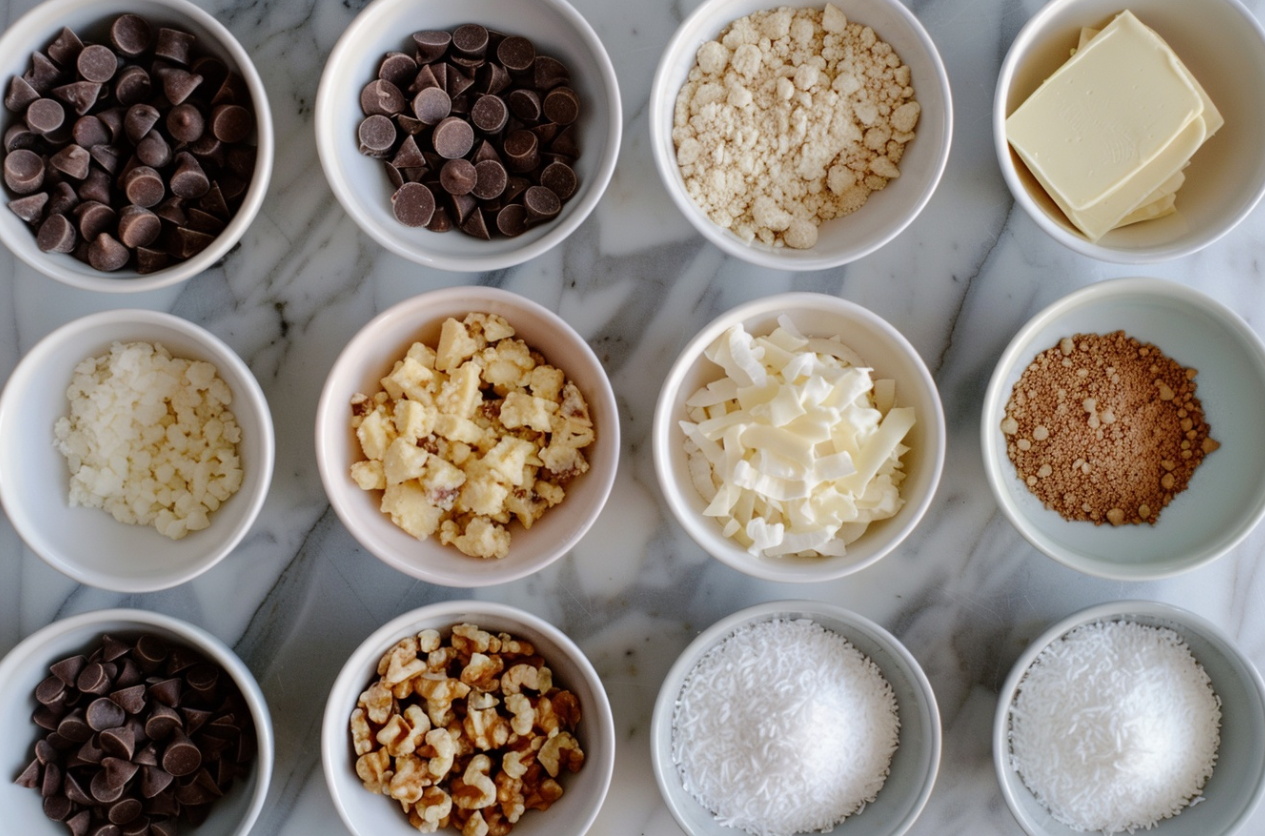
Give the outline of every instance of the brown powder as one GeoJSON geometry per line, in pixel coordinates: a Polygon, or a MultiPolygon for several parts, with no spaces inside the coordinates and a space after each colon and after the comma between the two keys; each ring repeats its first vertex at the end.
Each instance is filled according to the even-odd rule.
{"type": "Polygon", "coordinates": [[[1186,369],[1152,345],[1142,343],[1120,331],[1108,335],[1078,334],[1039,354],[1016,382],[1001,428],[1006,438],[1009,458],[1032,493],[1068,520],[1118,524],[1155,523],[1163,507],[1186,488],[1197,465],[1220,444],[1210,438],[1202,407],[1195,395],[1195,369],[1186,369]]]}

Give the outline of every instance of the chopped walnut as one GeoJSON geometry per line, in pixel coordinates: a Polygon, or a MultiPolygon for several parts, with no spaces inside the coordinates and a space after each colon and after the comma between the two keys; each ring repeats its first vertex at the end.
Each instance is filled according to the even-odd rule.
{"type": "Polygon", "coordinates": [[[557,775],[583,767],[584,754],[574,734],[580,717],[579,703],[571,692],[555,688],[550,670],[531,644],[506,633],[491,633],[471,624],[456,625],[447,637],[432,629],[397,643],[379,660],[379,678],[365,689],[351,715],[349,729],[357,756],[356,772],[368,790],[398,800],[413,827],[426,834],[447,826],[477,836],[506,836],[528,809],[546,809],[563,794],[557,775]],[[407,671],[418,671],[392,687],[387,684],[407,671]]]}

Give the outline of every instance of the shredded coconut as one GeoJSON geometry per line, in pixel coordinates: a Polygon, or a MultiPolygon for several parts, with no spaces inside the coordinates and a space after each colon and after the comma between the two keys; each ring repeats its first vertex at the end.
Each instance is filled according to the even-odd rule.
{"type": "Polygon", "coordinates": [[[1174,630],[1124,621],[1098,622],[1075,629],[1043,651],[1024,675],[1010,713],[1011,765],[1054,818],[1076,831],[1100,831],[1105,834],[1147,829],[1202,799],[1200,792],[1214,769],[1220,740],[1220,703],[1209,678],[1180,636],[1174,630]]]}
{"type": "Polygon", "coordinates": [[[875,664],[841,636],[808,619],[777,619],[741,627],[702,657],[686,679],[676,705],[673,720],[672,755],[684,788],[711,811],[719,823],[760,836],[789,836],[795,833],[827,830],[873,801],[885,782],[898,743],[899,720],[894,692],[875,664]]]}
{"type": "Polygon", "coordinates": [[[229,407],[233,394],[212,363],[175,358],[162,346],[140,343],[114,343],[108,354],[84,360],[76,368],[67,393],[71,411],[55,423],[56,448],[66,457],[70,472],[69,505],[103,508],[121,522],[153,526],[163,535],[175,540],[209,525],[209,515],[241,487],[243,475],[237,451],[242,433],[229,407]]]}

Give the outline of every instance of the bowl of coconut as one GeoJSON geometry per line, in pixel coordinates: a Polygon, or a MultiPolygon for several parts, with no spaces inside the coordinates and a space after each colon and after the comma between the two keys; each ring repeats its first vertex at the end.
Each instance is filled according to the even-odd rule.
{"type": "Polygon", "coordinates": [[[863,832],[870,836],[898,836],[910,830],[931,795],[940,760],[941,732],[936,698],[918,662],[899,640],[878,624],[837,606],[803,600],[767,602],[736,612],[703,631],[681,654],[662,684],[652,718],[651,751],[656,780],[668,808],[688,836],[730,836],[739,830],[755,834],[791,834],[830,830],[842,823],[846,832],[863,832]]]}
{"type": "Polygon", "coordinates": [[[1260,801],[1265,785],[1265,692],[1260,675],[1223,630],[1196,615],[1170,605],[1145,601],[1121,601],[1090,607],[1057,623],[1031,643],[1012,668],[999,697],[993,732],[994,763],[1004,797],[1017,821],[1030,836],[1071,836],[1074,832],[1129,833],[1144,829],[1159,836],[1227,836],[1241,830],[1260,801]]]}

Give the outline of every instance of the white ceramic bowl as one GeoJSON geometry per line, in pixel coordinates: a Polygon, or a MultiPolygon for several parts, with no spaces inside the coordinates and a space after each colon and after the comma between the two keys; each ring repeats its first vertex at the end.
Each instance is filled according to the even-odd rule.
{"type": "MultiPolygon", "coordinates": [[[[224,231],[204,250],[193,257],[153,273],[141,274],[130,268],[104,274],[66,254],[42,252],[28,226],[9,210],[0,212],[0,239],[19,259],[48,276],[78,288],[107,293],[141,292],[174,285],[201,273],[222,259],[241,239],[262,205],[271,177],[274,155],[274,129],[265,87],[246,50],[217,18],[188,0],[119,0],[105,4],[95,0],[46,0],[11,25],[0,38],[0,76],[7,91],[8,79],[29,69],[32,52],[45,49],[64,27],[69,27],[85,39],[105,40],[109,22],[122,13],[136,13],[156,25],[168,25],[196,34],[198,51],[219,57],[244,78],[254,105],[258,153],[252,179],[241,205],[224,231]]],[[[0,130],[12,124],[14,116],[5,109],[0,130]]]]}
{"type": "Polygon", "coordinates": [[[663,383],[654,414],[652,445],[657,477],[669,507],[684,529],[702,548],[727,565],[764,580],[811,583],[838,578],[869,566],[896,548],[915,527],[931,503],[943,469],[946,441],[946,423],[934,379],[913,346],[891,325],[872,312],[847,300],[816,293],[785,293],[756,300],[727,311],[703,328],[682,350],[663,383]],[[773,331],[781,314],[786,314],[801,332],[808,336],[827,337],[838,336],[874,368],[874,379],[888,378],[896,380],[896,404],[915,408],[916,422],[904,442],[911,449],[902,459],[907,476],[900,489],[904,504],[894,517],[872,524],[843,556],[807,559],[754,557],[735,541],[724,536],[716,520],[702,516],[707,504],[692,485],[680,422],[686,419],[685,401],[698,389],[724,376],[722,370],[704,357],[703,351],[729,328],[741,322],[751,335],[762,336],[773,331]]]}
{"type": "Polygon", "coordinates": [[[0,782],[0,808],[5,811],[5,830],[25,836],[65,836],[66,824],[45,818],[38,791],[16,785],[12,779],[31,762],[33,747],[41,730],[30,720],[37,703],[33,695],[37,685],[49,675],[49,666],[67,657],[87,651],[98,644],[103,633],[127,640],[148,633],[199,651],[229,674],[249,706],[257,738],[257,754],[248,775],[236,780],[232,790],[214,804],[206,821],[196,829],[199,836],[247,836],[265,804],[275,758],[274,736],[268,705],[252,673],[235,653],[218,638],[199,627],[170,616],[136,609],[109,609],[62,618],[28,636],[0,660],[0,725],[7,743],[0,754],[0,767],[9,779],[0,782]]]}
{"type": "Polygon", "coordinates": [[[1003,62],[996,89],[993,114],[993,136],[1002,173],[1017,203],[1055,240],[1083,255],[1116,263],[1153,263],[1186,256],[1218,240],[1244,219],[1265,193],[1265,157],[1258,152],[1265,139],[1265,123],[1255,91],[1265,85],[1265,29],[1239,0],[1208,0],[1194,4],[1183,0],[1139,0],[1128,5],[1112,0],[1053,0],[1029,20],[1016,38],[1003,62]],[[1127,6],[1144,23],[1163,37],[1201,83],[1227,122],[1193,157],[1177,197],[1177,214],[1115,230],[1093,243],[1073,227],[1007,145],[1004,121],[1068,58],[1068,50],[1076,46],[1081,26],[1103,26],[1127,6]]]}
{"type": "Polygon", "coordinates": [[[1265,684],[1249,659],[1241,652],[1228,634],[1199,616],[1171,605],[1145,601],[1118,601],[1085,608],[1052,626],[1026,648],[1014,665],[1000,693],[993,727],[993,751],[995,767],[1005,801],[1022,828],[1031,836],[1072,836],[1076,832],[1054,820],[1046,808],[1036,799],[1009,762],[1010,709],[1028,669],[1043,650],[1075,628],[1097,622],[1131,621],[1147,626],[1171,629],[1183,638],[1212,681],[1213,691],[1220,697],[1222,715],[1218,759],[1212,775],[1203,789],[1203,800],[1145,832],[1161,836],[1229,836],[1240,831],[1258,805],[1265,790],[1265,684]]]}
{"type": "Polygon", "coordinates": [[[873,836],[898,836],[908,831],[922,811],[932,791],[937,776],[941,751],[940,717],[934,692],[917,660],[901,642],[881,626],[842,607],[811,601],[790,600],[769,602],[746,608],[718,621],[695,638],[680,655],[662,683],[654,708],[650,735],[652,763],[661,794],[671,813],[688,836],[731,836],[735,829],[720,825],[709,810],[685,790],[672,754],[673,714],[685,680],[704,655],[741,627],[779,619],[809,619],[845,638],[876,664],[896,696],[900,725],[899,744],[891,762],[889,774],[875,801],[841,824],[842,832],[858,832],[873,836]]]}
{"type": "Polygon", "coordinates": [[[490,633],[505,632],[532,643],[552,671],[554,684],[575,694],[582,710],[576,737],[586,755],[581,770],[558,777],[565,793],[547,811],[527,810],[513,830],[522,836],[582,836],[594,821],[610,786],[615,762],[615,732],[612,712],[602,681],[581,649],[561,630],[533,614],[504,604],[469,600],[453,600],[426,606],[399,616],[375,631],[350,655],[330,690],[321,729],[321,754],[328,790],[345,826],[356,836],[408,836],[416,833],[396,801],[367,791],[355,771],[355,758],[348,721],[360,695],[375,678],[378,661],[397,641],[426,629],[436,629],[448,637],[453,626],[469,622],[490,633]]]}
{"type": "Polygon", "coordinates": [[[986,391],[981,420],[981,442],[986,476],[1003,512],[1028,541],[1055,560],[1087,574],[1122,580],[1145,580],[1171,576],[1201,566],[1224,554],[1245,538],[1265,514],[1265,451],[1259,443],[1259,415],[1265,414],[1265,347],[1250,327],[1232,311],[1199,291],[1161,280],[1134,278],[1099,282],[1068,295],[1033,317],[1014,337],[1001,356],[986,391]],[[1108,334],[1117,330],[1154,345],[1183,366],[1198,369],[1196,396],[1202,403],[1212,436],[1222,445],[1198,466],[1187,490],[1176,496],[1154,525],[1099,526],[1070,522],[1048,509],[1024,486],[1008,456],[1000,424],[1015,383],[1036,354],[1056,345],[1062,337],[1082,333],[1108,334]]]}
{"type": "Polygon", "coordinates": [[[542,569],[567,552],[580,540],[601,511],[614,483],[620,448],[619,418],[613,391],[600,361],[580,335],[555,313],[515,293],[494,288],[461,286],[429,292],[404,301],[376,316],[349,342],[331,368],[317,408],[315,438],[318,467],[331,505],[348,530],[366,549],[397,570],[432,583],[454,587],[478,587],[515,580],[542,569]],[[382,388],[379,382],[416,340],[435,347],[443,321],[451,316],[460,319],[470,312],[498,313],[516,329],[516,335],[575,382],[588,403],[597,438],[584,452],[591,469],[570,483],[565,500],[547,511],[528,531],[515,522],[509,528],[512,539],[507,557],[492,561],[468,556],[432,537],[420,542],[393,523],[379,508],[381,491],[363,491],[349,476],[351,465],[362,458],[360,445],[350,425],[350,399],[356,392],[371,395],[382,388]]]}
{"type": "Polygon", "coordinates": [[[901,174],[853,214],[822,223],[816,245],[809,249],[773,248],[758,242],[749,244],[705,215],[688,194],[679,168],[672,133],[676,99],[695,61],[698,49],[736,19],[778,6],[822,8],[823,3],[803,0],[775,4],[765,0],[706,0],[680,25],[661,58],[652,86],[649,113],[651,146],[657,169],[674,203],[698,232],[726,253],[759,266],[784,270],[820,270],[840,266],[872,253],[903,231],[929,202],[947,164],[952,132],[953,115],[948,76],[933,41],[914,14],[899,0],[832,0],[848,19],[871,27],[880,38],[890,44],[911,70],[915,96],[922,109],[914,140],[908,144],[899,165],[901,174]]]}
{"type": "Polygon", "coordinates": [[[612,63],[592,26],[565,0],[471,0],[456,5],[427,0],[376,0],[361,11],[336,44],[325,65],[317,95],[315,114],[317,148],[327,179],[346,212],[370,236],[393,253],[428,267],[457,271],[482,272],[514,266],[547,251],[570,235],[595,208],[612,176],[621,143],[622,117],[619,88],[612,63]],[[412,51],[410,36],[415,31],[432,29],[449,30],[470,22],[531,39],[541,54],[555,57],[569,67],[572,86],[580,96],[581,116],[577,124],[580,155],[575,164],[580,186],[556,219],[512,238],[475,239],[457,230],[442,234],[403,225],[393,215],[390,200],[393,190],[380,161],[359,154],[356,128],[364,117],[359,104],[360,90],[376,76],[378,64],[388,51],[412,51]]]}
{"type": "Polygon", "coordinates": [[[12,373],[0,397],[0,499],[18,535],[47,563],[80,583],[132,594],[173,587],[205,572],[230,553],[250,529],[268,493],[274,462],[274,434],[268,404],[253,374],[231,348],[206,330],[171,314],[142,310],[116,310],[85,316],[55,330],[29,350],[12,373]],[[69,472],[65,458],[54,446],[53,428],[57,419],[70,413],[66,393],[76,365],[86,359],[106,354],[114,341],[161,343],[175,356],[212,362],[233,393],[231,408],[243,432],[239,452],[244,475],[242,488],[211,515],[211,526],[174,542],[152,528],[120,523],[102,509],[68,506],[69,472]]]}

